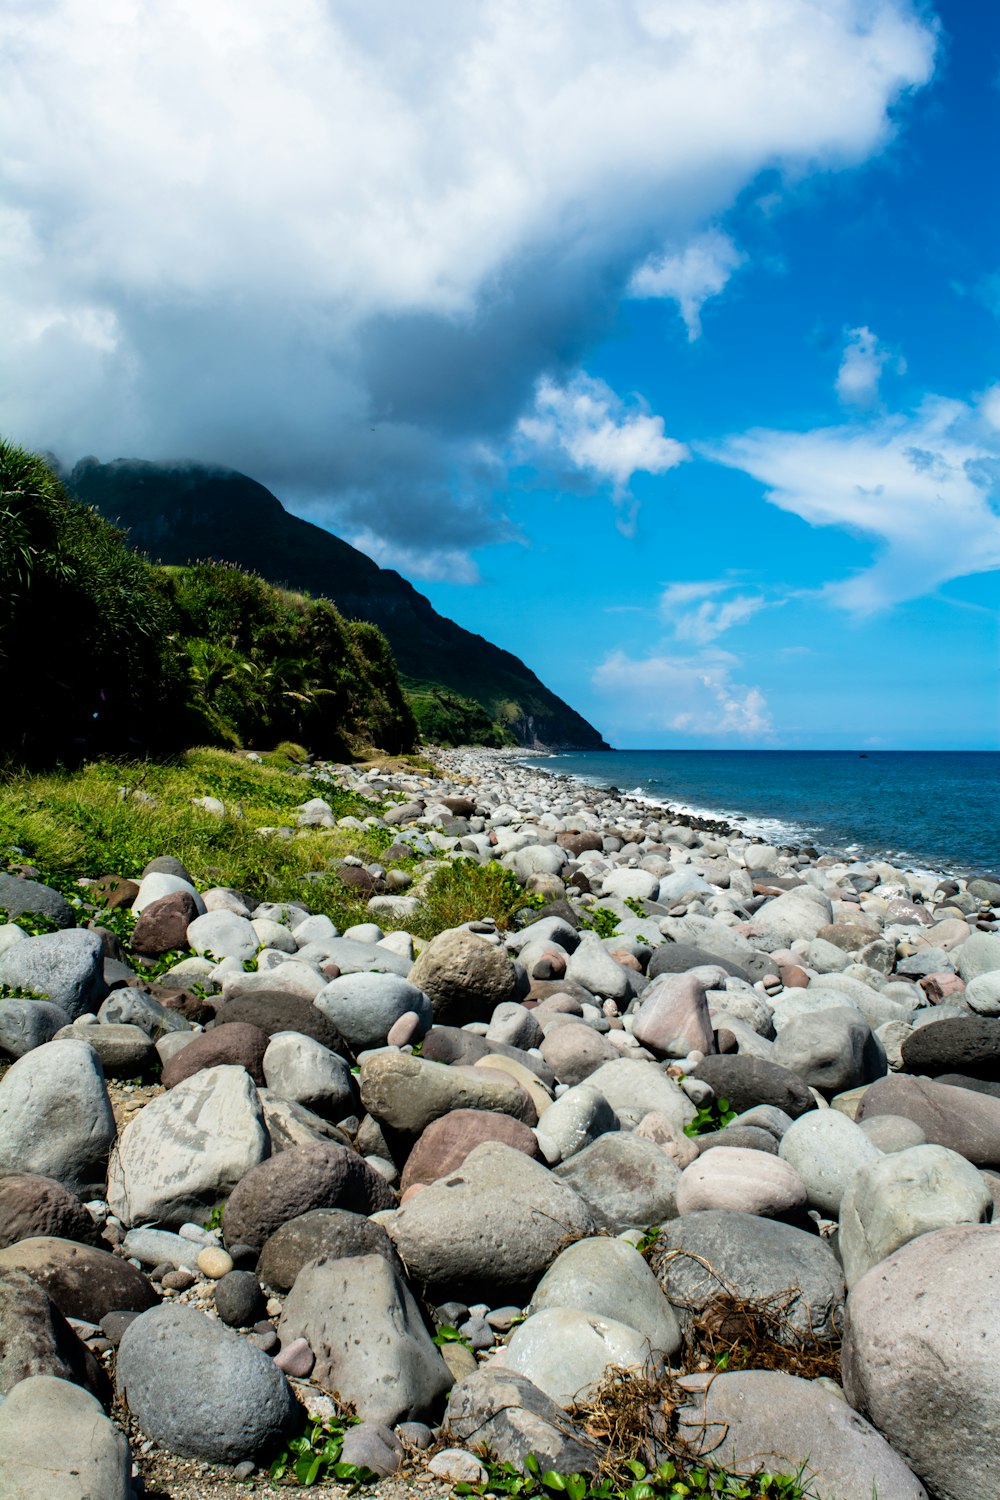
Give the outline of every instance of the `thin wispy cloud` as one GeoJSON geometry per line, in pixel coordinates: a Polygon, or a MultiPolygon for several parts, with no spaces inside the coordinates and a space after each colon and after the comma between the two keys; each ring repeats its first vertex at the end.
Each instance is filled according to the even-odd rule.
{"type": "Polygon", "coordinates": [[[887,415],[807,432],[756,431],[732,438],[713,452],[716,460],[749,473],[767,487],[766,500],[812,525],[841,527],[871,537],[877,554],[872,566],[848,578],[829,581],[823,592],[831,603],[861,616],[928,593],[950,580],[1000,568],[1000,388],[994,386],[977,400],[964,402],[931,396],[911,415],[887,415]]]}
{"type": "Polygon", "coordinates": [[[608,654],[593,672],[592,685],[605,701],[612,724],[618,716],[637,730],[670,731],[686,736],[732,738],[756,741],[767,739],[773,728],[769,707],[760,687],[737,682],[734,675],[742,667],[737,656],[716,649],[688,657],[660,653],[636,658],[619,649],[608,654]]]}
{"type": "Polygon", "coordinates": [[[706,645],[732,629],[744,623],[769,605],[770,600],[760,594],[740,593],[737,586],[727,579],[703,582],[675,583],[665,587],[660,597],[660,616],[671,628],[676,639],[706,645]]]}

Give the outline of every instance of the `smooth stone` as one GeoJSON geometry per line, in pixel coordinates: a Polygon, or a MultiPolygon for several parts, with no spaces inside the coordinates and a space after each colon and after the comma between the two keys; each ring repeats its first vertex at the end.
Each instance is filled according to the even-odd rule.
{"type": "Polygon", "coordinates": [[[558,1308],[571,1308],[589,1315],[614,1321],[635,1329],[650,1351],[671,1355],[680,1347],[681,1335],[676,1316],[643,1256],[623,1239],[602,1236],[578,1241],[557,1257],[536,1287],[529,1306],[532,1314],[558,1308]]]}
{"type": "Polygon", "coordinates": [[[243,1067],[222,1066],[204,1069],[147,1104],[123,1131],[108,1174],[108,1201],[114,1214],[126,1225],[163,1223],[171,1226],[193,1218],[203,1218],[269,1153],[270,1145],[256,1088],[243,1067]]]}
{"type": "Polygon", "coordinates": [[[587,1085],[603,1094],[616,1114],[632,1108],[644,1111],[654,1110],[666,1117],[679,1132],[696,1116],[695,1106],[675,1082],[654,1062],[621,1058],[604,1064],[588,1076],[587,1085]]]}
{"type": "Polygon", "coordinates": [[[537,1047],[543,1042],[543,1032],[532,1012],[519,1003],[505,1002],[496,1008],[491,1018],[486,1034],[486,1041],[499,1042],[523,1048],[537,1047]]]}
{"type": "Polygon", "coordinates": [[[103,947],[101,937],[85,929],[74,928],[64,931],[27,938],[0,952],[0,985],[29,992],[60,1007],[71,1021],[86,1013],[94,1013],[108,992],[103,975],[103,947]]]}
{"type": "Polygon", "coordinates": [[[205,1276],[211,1279],[220,1279],[233,1271],[234,1261],[227,1251],[218,1246],[204,1247],[197,1253],[196,1260],[197,1269],[205,1276]]]}
{"type": "Polygon", "coordinates": [[[858,1171],[879,1161],[882,1157],[879,1148],[858,1125],[839,1112],[831,1109],[814,1111],[801,1117],[784,1133],[779,1146],[779,1156],[794,1168],[805,1187],[809,1206],[827,1217],[839,1218],[841,1203],[848,1185],[858,1171]]]}
{"type": "Polygon", "coordinates": [[[514,1080],[459,1065],[448,1065],[403,1053],[387,1050],[373,1053],[362,1060],[360,1083],[361,1100],[366,1110],[384,1125],[410,1138],[416,1137],[434,1120],[456,1109],[491,1110],[534,1124],[537,1114],[529,1098],[514,1080]]]}
{"type": "Polygon", "coordinates": [[[404,1193],[416,1183],[428,1184],[457,1170],[473,1149],[487,1141],[498,1141],[533,1158],[539,1157],[539,1138],[526,1124],[507,1115],[484,1110],[459,1109],[442,1116],[427,1126],[416,1142],[406,1161],[399,1189],[404,1193]]]}
{"type": "Polygon", "coordinates": [[[197,899],[188,891],[180,890],[161,897],[144,908],[137,920],[132,932],[131,943],[134,952],[155,957],[176,950],[188,949],[187,929],[199,914],[197,899]]]}
{"type": "Polygon", "coordinates": [[[828,1093],[837,1093],[871,1081],[887,1072],[885,1054],[868,1025],[855,1010],[844,1007],[800,1016],[789,1020],[781,1029],[774,1044],[772,1061],[795,1072],[809,1087],[828,1093]]]}
{"type": "Polygon", "coordinates": [[[707,1150],[681,1174],[676,1186],[676,1212],[680,1215],[691,1214],[706,1210],[719,1210],[752,1214],[775,1218],[800,1215],[806,1209],[807,1195],[805,1185],[799,1175],[788,1162],[763,1152],[734,1147],[707,1150]]]}
{"type": "Polygon", "coordinates": [[[1000,933],[975,931],[968,939],[953,951],[953,957],[958,973],[968,984],[983,975],[1000,970],[1000,933]]]}
{"type": "Polygon", "coordinates": [[[583,1083],[567,1090],[540,1117],[534,1132],[541,1153],[549,1164],[557,1164],[573,1156],[593,1143],[600,1135],[621,1129],[618,1118],[602,1092],[583,1083]]]}
{"type": "Polygon", "coordinates": [[[515,1329],[508,1342],[504,1362],[506,1368],[525,1375],[543,1392],[565,1409],[593,1394],[610,1368],[640,1370],[649,1365],[662,1367],[662,1361],[651,1355],[648,1341],[631,1326],[605,1317],[567,1307],[552,1307],[536,1313],[515,1329]]]}
{"type": "Polygon", "coordinates": [[[64,1316],[98,1323],[110,1312],[120,1310],[143,1311],[155,1305],[159,1299],[146,1277],[126,1260],[105,1250],[51,1236],[25,1239],[0,1251],[0,1272],[15,1269],[26,1271],[46,1292],[64,1316]]]}
{"type": "Polygon", "coordinates": [[[973,979],[966,987],[963,997],[964,1001],[976,1014],[988,1017],[1000,1017],[1000,969],[986,972],[973,979]]]}
{"type": "Polygon", "coordinates": [[[452,1382],[448,1369],[426,1329],[418,1305],[401,1275],[380,1255],[369,1255],[340,1259],[311,1261],[301,1270],[286,1301],[278,1328],[283,1350],[298,1338],[305,1338],[317,1356],[311,1379],[326,1391],[352,1403],[362,1418],[392,1426],[398,1421],[419,1420],[430,1415],[452,1382]]]}
{"type": "Polygon", "coordinates": [[[118,1347],[116,1388],[144,1432],[169,1452],[214,1463],[236,1463],[248,1459],[258,1461],[295,1428],[299,1408],[286,1379],[265,1352],[192,1307],[172,1302],[143,1314],[128,1326],[118,1347]]]}
{"type": "MultiPolygon", "coordinates": [[[[356,1105],[356,1089],[349,1064],[340,1056],[312,1038],[295,1031],[275,1033],[265,1045],[262,1062],[263,1075],[269,1089],[282,1097],[297,1103],[327,1119],[336,1120],[354,1112],[356,1105]]],[[[227,1032],[236,1028],[227,1025],[222,1031],[227,1032]]]]}
{"type": "Polygon", "coordinates": [[[363,1215],[342,1209],[314,1209],[291,1219],[275,1231],[265,1242],[261,1250],[257,1268],[261,1280],[279,1292],[287,1292],[292,1287],[299,1272],[308,1261],[323,1259],[327,1261],[378,1253],[397,1269],[402,1269],[394,1246],[384,1228],[363,1215]]]}
{"type": "Polygon", "coordinates": [[[173,1031],[189,1033],[191,1029],[189,1022],[177,1012],[166,1007],[153,997],[142,991],[127,987],[114,990],[98,1011],[98,1018],[104,1025],[125,1025],[137,1027],[154,1041],[165,1033],[173,1031]]]}
{"type": "Polygon", "coordinates": [[[862,1121],[859,1127],[867,1138],[883,1153],[889,1154],[927,1143],[923,1130],[912,1121],[901,1116],[883,1115],[874,1115],[862,1121]]]}
{"type": "Polygon", "coordinates": [[[745,1299],[767,1301],[789,1294],[788,1308],[784,1315],[790,1327],[828,1341],[838,1337],[842,1324],[845,1289],[842,1271],[830,1248],[817,1236],[777,1220],[717,1209],[684,1216],[662,1226],[649,1263],[683,1327],[690,1322],[692,1310],[704,1310],[730,1290],[745,1299]]]}
{"type": "Polygon", "coordinates": [[[16,924],[19,917],[26,915],[47,917],[64,930],[76,927],[77,913],[61,893],[42,883],[0,872],[0,913],[4,913],[6,922],[16,924]]]}
{"type": "Polygon", "coordinates": [[[96,1236],[96,1226],[93,1218],[72,1192],[54,1179],[38,1174],[5,1170],[0,1173],[0,1250],[27,1238],[56,1237],[91,1244],[96,1236]]]}
{"type": "Polygon", "coordinates": [[[928,1144],[909,1148],[880,1158],[859,1170],[845,1190],[840,1217],[839,1251],[848,1288],[852,1288],[866,1272],[910,1240],[929,1232],[959,1224],[978,1224],[993,1216],[993,1197],[980,1172],[963,1157],[939,1145],[928,1144]]]}
{"type": "Polygon", "coordinates": [[[482,937],[463,929],[451,929],[437,935],[425,948],[409,971],[409,983],[429,998],[435,1023],[460,1025],[477,1020],[488,1022],[499,1003],[519,1000],[519,984],[516,970],[504,951],[492,945],[482,937]]]}
{"type": "Polygon", "coordinates": [[[292,1378],[306,1379],[315,1368],[316,1358],[306,1338],[294,1338],[285,1348],[279,1350],[275,1358],[276,1366],[292,1378]]]}
{"type": "Polygon", "coordinates": [[[345,1146],[350,1145],[349,1138],[340,1126],[328,1121],[301,1105],[283,1098],[267,1088],[258,1089],[258,1097],[262,1108],[265,1126],[271,1142],[271,1154],[276,1155],[286,1150],[323,1141],[332,1141],[345,1146]]]}
{"type": "Polygon", "coordinates": [[[716,1051],[714,1033],[704,986],[694,975],[664,975],[652,982],[645,991],[633,1020],[632,1035],[657,1056],[683,1059],[696,1049],[706,1055],[716,1051]]]}
{"type": "Polygon", "coordinates": [[[395,1197],[387,1184],[355,1151],[335,1143],[321,1142],[292,1149],[254,1165],[231,1192],[222,1218],[226,1245],[238,1243],[259,1247],[284,1223],[316,1208],[342,1208],[365,1215],[395,1206],[395,1197]]]}
{"type": "Polygon", "coordinates": [[[482,1462],[466,1449],[446,1448],[437,1452],[427,1463],[428,1472],[451,1483],[485,1484],[488,1479],[488,1473],[482,1462]]]}
{"type": "Polygon", "coordinates": [[[703,1452],[713,1452],[717,1434],[724,1432],[725,1466],[745,1475],[762,1469],[771,1474],[797,1477],[804,1471],[811,1493],[863,1500],[877,1495],[878,1500],[927,1500],[926,1491],[882,1435],[847,1406],[844,1401],[815,1382],[772,1370],[752,1370],[686,1378],[682,1383],[691,1395],[679,1414],[679,1433],[703,1452]]]}
{"type": "Polygon", "coordinates": [[[592,1211],[574,1191],[537,1162],[501,1143],[489,1142],[474,1148],[458,1172],[430,1184],[403,1205],[387,1228],[411,1276],[422,1286],[462,1291],[479,1287],[495,1300],[532,1287],[568,1240],[592,1235],[596,1226],[592,1211]]]}
{"type": "Polygon", "coordinates": [[[261,945],[251,921],[225,909],[200,915],[188,926],[187,939],[192,950],[196,953],[219,961],[229,958],[236,959],[240,964],[255,957],[261,945]]]}
{"type": "Polygon", "coordinates": [[[656,1224],[675,1217],[681,1172],[674,1161],[654,1143],[627,1132],[617,1132],[604,1135],[553,1169],[553,1176],[571,1187],[590,1208],[597,1223],[615,1233],[656,1224]]]}
{"type": "Polygon", "coordinates": [[[1000,1167],[1000,1100],[967,1089],[903,1075],[897,1075],[876,1081],[862,1093],[857,1118],[859,1123],[881,1114],[905,1117],[922,1129],[928,1142],[944,1146],[980,1167],[1000,1167]]]}
{"type": "Polygon", "coordinates": [[[612,958],[595,934],[584,934],[577,948],[570,956],[566,971],[567,978],[581,985],[594,995],[620,1001],[630,999],[632,992],[632,985],[627,971],[612,958]]]}
{"type": "MultiPolygon", "coordinates": [[[[214,1289],[214,1305],[219,1318],[228,1326],[236,1328],[247,1328],[264,1319],[266,1311],[266,1300],[255,1275],[245,1270],[230,1269],[217,1280],[214,1289]]],[[[292,1370],[285,1370],[291,1375],[299,1372],[292,1370]]]]}
{"type": "Polygon", "coordinates": [[[126,1257],[137,1259],[145,1266],[152,1268],[168,1263],[177,1269],[195,1270],[199,1247],[175,1234],[154,1228],[129,1229],[122,1242],[122,1249],[126,1257]]]}
{"type": "Polygon", "coordinates": [[[196,1037],[163,1065],[161,1080],[167,1089],[171,1089],[205,1069],[228,1066],[243,1067],[257,1085],[262,1085],[265,1080],[263,1061],[268,1045],[268,1036],[259,1028],[243,1022],[215,1028],[196,1037]]]}
{"type": "Polygon", "coordinates": [[[127,1440],[105,1415],[98,1400],[77,1385],[45,1374],[21,1380],[0,1405],[0,1494],[10,1500],[132,1500],[131,1456],[127,1440]]]}
{"type": "Polygon", "coordinates": [[[956,1226],[919,1236],[876,1265],[853,1287],[849,1298],[842,1359],[845,1391],[851,1405],[873,1424],[939,1500],[980,1500],[996,1491],[996,1433],[1000,1416],[1000,1348],[996,1336],[997,1305],[1000,1300],[1000,1227],[956,1226]]]}
{"type": "Polygon", "coordinates": [[[707,1057],[697,1065],[693,1075],[710,1085],[716,1097],[728,1099],[730,1108],[739,1114],[758,1105],[774,1106],[794,1118],[816,1108],[816,1102],[806,1083],[796,1073],[770,1060],[736,1055],[707,1057]]]}
{"type": "Polygon", "coordinates": [[[956,1073],[989,1081],[1000,1081],[1000,1018],[970,1015],[932,1022],[912,1032],[903,1042],[901,1050],[904,1067],[908,1072],[933,1077],[947,1073],[956,1073]]]}
{"type": "Polygon", "coordinates": [[[52,1040],[61,1029],[70,1026],[70,1017],[61,1007],[48,1001],[19,998],[0,999],[0,1051],[16,1059],[52,1040]]]}
{"type": "Polygon", "coordinates": [[[615,1060],[619,1054],[613,1044],[586,1024],[560,1026],[546,1033],[540,1045],[541,1056],[553,1071],[559,1082],[572,1086],[584,1081],[604,1063],[615,1060]]]}
{"type": "Polygon", "coordinates": [[[103,1192],[109,1155],[116,1139],[117,1129],[99,1058],[89,1044],[78,1039],[48,1042],[15,1061],[0,1082],[0,1168],[53,1178],[72,1191],[85,1196],[103,1192]]]}
{"type": "Polygon", "coordinates": [[[58,1040],[84,1040],[99,1056],[105,1076],[132,1078],[147,1071],[158,1059],[154,1045],[144,1031],[137,1027],[128,1025],[85,1025],[81,1020],[58,1034],[58,1040]]]}
{"type": "Polygon", "coordinates": [[[280,968],[262,977],[269,983],[249,993],[227,1000],[224,986],[224,1004],[217,1013],[215,1029],[237,1022],[244,1022],[257,1026],[269,1037],[282,1032],[297,1031],[312,1038],[333,1051],[343,1052],[345,1045],[330,1021],[312,1002],[312,998],[296,992],[283,990],[276,982],[281,975],[280,968]]]}
{"type": "Polygon", "coordinates": [[[430,999],[414,984],[396,974],[372,973],[346,974],[331,981],[315,998],[316,1007],[327,1016],[340,1034],[357,1051],[385,1046],[391,1028],[406,1014],[414,1013],[421,1022],[412,1040],[422,1037],[433,1024],[434,1016],[430,999]]]}

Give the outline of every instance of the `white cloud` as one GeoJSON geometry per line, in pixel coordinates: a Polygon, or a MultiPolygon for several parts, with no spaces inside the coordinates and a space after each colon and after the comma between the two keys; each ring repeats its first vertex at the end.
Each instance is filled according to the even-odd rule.
{"type": "MultiPolygon", "coordinates": [[[[470,451],[505,441],[541,376],[575,367],[608,323],[635,267],[663,244],[682,244],[722,214],[765,165],[793,175],[860,163],[890,137],[890,105],[931,76],[935,34],[906,0],[645,0],[467,4],[430,0],[405,13],[387,0],[159,0],[109,0],[95,8],[74,0],[0,1],[0,355],[0,409],[7,434],[70,459],[84,453],[203,458],[244,468],[279,488],[331,504],[350,489],[350,524],[397,542],[413,523],[408,497],[415,483],[438,496],[423,535],[428,550],[451,545],[455,509],[477,494],[470,451]]],[[[590,455],[613,476],[641,464],[663,434],[640,424],[629,433],[639,450],[590,455]]]]}
{"type": "MultiPolygon", "coordinates": [[[[889,351],[883,347],[877,337],[868,327],[863,326],[848,330],[843,354],[836,380],[836,392],[842,403],[861,407],[874,405],[878,398],[882,370],[891,357],[889,351]]],[[[900,361],[896,361],[896,369],[905,369],[900,361]]]]}
{"type": "Polygon", "coordinates": [[[679,249],[670,247],[646,260],[635,272],[627,290],[634,298],[667,298],[676,300],[691,342],[701,337],[701,310],[705,302],[723,290],[733,273],[746,260],[730,237],[717,229],[710,229],[679,249]]]}
{"type": "Polygon", "coordinates": [[[1000,568],[1000,430],[996,424],[998,406],[995,386],[976,402],[967,403],[930,396],[912,416],[893,415],[810,432],[755,431],[730,439],[710,456],[749,474],[768,487],[766,499],[814,526],[838,526],[874,538],[880,550],[872,567],[852,577],[827,584],[825,594],[834,603],[861,615],[925,594],[952,579],[1000,568]]]}
{"type": "Polygon", "coordinates": [[[616,649],[595,669],[592,686],[611,702],[609,711],[627,730],[673,731],[684,736],[761,740],[770,736],[773,725],[766,700],[759,688],[733,681],[733,673],[741,667],[737,658],[723,651],[704,651],[693,657],[657,655],[636,659],[616,649]]]}
{"type": "Polygon", "coordinates": [[[636,472],[658,475],[670,470],[691,456],[684,445],[666,435],[663,416],[649,414],[635,402],[630,409],[606,383],[580,373],[564,386],[544,377],[536,388],[533,411],[518,422],[517,436],[538,461],[547,457],[568,460],[573,467],[612,487],[616,498],[623,499],[636,472]]]}
{"type": "Polygon", "coordinates": [[[368,530],[346,537],[350,543],[384,568],[395,569],[409,579],[428,582],[437,581],[468,585],[477,584],[481,581],[479,570],[474,560],[467,553],[457,549],[436,548],[431,550],[411,549],[388,542],[372,531],[368,530]]]}
{"type": "Polygon", "coordinates": [[[664,589],[660,598],[660,614],[669,623],[677,640],[692,641],[699,645],[706,645],[730,629],[746,621],[768,605],[769,601],[760,594],[741,594],[730,580],[716,580],[703,582],[673,583],[664,589]],[[726,593],[730,596],[721,600],[718,595],[726,593]]]}

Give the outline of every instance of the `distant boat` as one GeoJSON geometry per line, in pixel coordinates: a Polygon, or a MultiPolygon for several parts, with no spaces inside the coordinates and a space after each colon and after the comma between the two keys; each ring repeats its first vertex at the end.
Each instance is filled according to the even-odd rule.
{"type": "Polygon", "coordinates": [[[867,754],[868,753],[859,753],[859,758],[869,758],[867,754]]]}

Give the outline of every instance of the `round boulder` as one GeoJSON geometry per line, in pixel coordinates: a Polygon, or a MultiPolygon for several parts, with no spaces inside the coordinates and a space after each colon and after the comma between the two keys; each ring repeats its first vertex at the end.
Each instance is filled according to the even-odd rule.
{"type": "Polygon", "coordinates": [[[318,1259],[333,1260],[375,1254],[379,1254],[398,1270],[403,1271],[394,1245],[383,1227],[363,1215],[340,1209],[315,1209],[291,1219],[272,1234],[263,1245],[257,1267],[259,1279],[279,1292],[287,1292],[292,1287],[299,1272],[306,1263],[318,1259]]]}
{"type": "Polygon", "coordinates": [[[232,1065],[244,1068],[259,1087],[264,1084],[263,1058],[269,1042],[268,1035],[258,1027],[247,1023],[236,1023],[216,1028],[198,1035],[165,1063],[162,1070],[162,1083],[169,1090],[204,1069],[225,1065],[232,1065]]]}
{"type": "Polygon", "coordinates": [[[519,984],[517,972],[503,949],[464,929],[449,929],[435,937],[417,959],[409,973],[409,983],[429,997],[435,1022],[460,1026],[472,1021],[489,1021],[498,1004],[519,999],[519,984]]]}
{"type": "Polygon", "coordinates": [[[383,1047],[395,1022],[409,1012],[415,1013],[420,1019],[414,1040],[424,1035],[433,1023],[434,1015],[429,997],[406,979],[391,973],[365,972],[344,975],[331,981],[316,997],[314,1005],[328,1017],[339,1033],[355,1051],[383,1047]]]}
{"type": "Polygon", "coordinates": [[[227,1203],[222,1223],[226,1245],[243,1244],[258,1248],[283,1224],[315,1208],[339,1208],[365,1215],[395,1206],[395,1197],[390,1187],[355,1151],[335,1143],[320,1142],[287,1150],[255,1166],[237,1185],[227,1203]]]}

